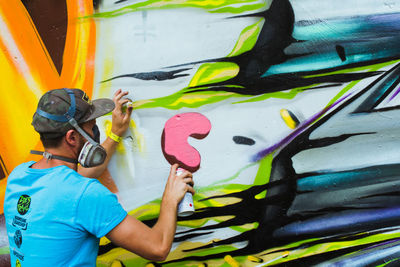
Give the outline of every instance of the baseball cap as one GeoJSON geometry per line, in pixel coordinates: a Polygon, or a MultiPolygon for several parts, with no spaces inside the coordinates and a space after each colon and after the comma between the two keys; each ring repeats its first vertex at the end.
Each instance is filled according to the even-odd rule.
{"type": "Polygon", "coordinates": [[[32,124],[35,130],[44,137],[51,138],[55,138],[64,135],[69,130],[73,128],[71,124],[68,121],[67,114],[74,118],[79,124],[89,121],[104,115],[112,111],[115,106],[114,102],[110,99],[105,98],[93,100],[90,100],[86,93],[79,89],[60,88],[62,89],[54,89],[47,92],[40,98],[37,109],[33,116],[32,124]],[[43,116],[43,113],[47,113],[47,116],[43,116]],[[52,118],[51,120],[48,115],[52,118]]]}

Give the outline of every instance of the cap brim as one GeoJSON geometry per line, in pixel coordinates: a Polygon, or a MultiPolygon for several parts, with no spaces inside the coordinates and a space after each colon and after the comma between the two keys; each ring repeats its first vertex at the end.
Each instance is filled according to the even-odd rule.
{"type": "Polygon", "coordinates": [[[100,99],[98,99],[92,100],[92,111],[90,115],[86,118],[84,120],[85,122],[88,121],[92,120],[107,114],[112,111],[115,107],[115,106],[114,102],[110,99],[104,98],[100,99]]]}

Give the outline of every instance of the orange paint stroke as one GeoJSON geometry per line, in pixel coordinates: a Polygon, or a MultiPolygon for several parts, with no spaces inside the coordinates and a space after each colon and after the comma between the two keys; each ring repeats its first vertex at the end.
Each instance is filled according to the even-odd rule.
{"type": "Polygon", "coordinates": [[[90,18],[82,20],[81,18],[93,14],[93,1],[77,0],[67,0],[68,22],[66,42],[63,59],[63,68],[61,74],[61,80],[65,87],[76,88],[82,89],[90,96],[92,95],[94,79],[94,69],[96,41],[96,26],[94,20],[90,18]]]}
{"type": "MultiPolygon", "coordinates": [[[[83,88],[90,96],[93,90],[96,37],[95,23],[92,19],[80,20],[78,18],[92,14],[93,10],[92,0],[67,0],[68,24],[65,48],[63,58],[64,62],[62,71],[59,75],[49,54],[29,14],[20,0],[0,1],[0,69],[2,77],[0,84],[2,95],[0,110],[2,115],[0,137],[0,154],[8,171],[10,171],[19,164],[27,160],[38,159],[29,154],[30,149],[42,148],[38,135],[30,124],[32,116],[36,108],[37,102],[42,94],[51,89],[63,87],[83,88]]],[[[3,203],[6,183],[6,178],[0,181],[0,203],[3,203]]],[[[0,213],[3,213],[3,206],[0,204],[0,213]]]]}

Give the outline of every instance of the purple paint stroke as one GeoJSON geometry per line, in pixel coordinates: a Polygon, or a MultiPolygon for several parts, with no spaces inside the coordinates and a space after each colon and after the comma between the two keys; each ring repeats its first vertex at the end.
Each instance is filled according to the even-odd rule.
{"type": "Polygon", "coordinates": [[[390,98],[388,102],[389,102],[395,98],[399,93],[400,91],[400,86],[396,91],[390,98]]]}
{"type": "Polygon", "coordinates": [[[400,14],[398,13],[393,13],[391,14],[386,14],[380,15],[382,14],[372,15],[368,15],[364,17],[360,17],[363,18],[363,19],[371,22],[380,23],[387,23],[393,26],[397,26],[399,25],[395,22],[398,21],[400,18],[400,14]]]}
{"type": "Polygon", "coordinates": [[[400,207],[398,206],[384,209],[366,210],[355,211],[351,210],[319,216],[303,221],[293,222],[278,229],[274,232],[274,236],[280,238],[284,238],[292,236],[305,235],[313,235],[313,236],[334,234],[338,233],[342,233],[345,229],[353,231],[365,227],[377,227],[390,224],[393,224],[400,219],[400,207]]]}
{"type": "Polygon", "coordinates": [[[393,243],[398,242],[400,241],[400,238],[396,238],[398,239],[395,239],[383,242],[372,246],[368,247],[365,248],[360,250],[361,251],[367,251],[375,248],[385,246],[383,245],[388,245],[393,243]]]}
{"type": "Polygon", "coordinates": [[[350,96],[353,93],[349,93],[330,105],[326,107],[321,111],[317,113],[311,117],[307,120],[301,123],[295,130],[280,141],[277,143],[259,152],[255,155],[252,157],[251,161],[254,162],[260,161],[260,160],[280,147],[289,144],[293,139],[299,135],[309,126],[313,123],[320,117],[333,108],[350,96]]]}

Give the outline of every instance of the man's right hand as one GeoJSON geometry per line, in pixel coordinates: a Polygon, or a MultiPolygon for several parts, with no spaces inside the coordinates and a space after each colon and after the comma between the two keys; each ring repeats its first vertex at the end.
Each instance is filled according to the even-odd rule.
{"type": "Polygon", "coordinates": [[[123,91],[120,89],[115,92],[113,99],[114,103],[115,103],[115,107],[112,113],[112,126],[111,131],[118,136],[123,136],[127,129],[128,129],[133,108],[131,106],[127,108],[125,112],[123,110],[123,105],[131,101],[131,100],[127,98],[123,98],[129,93],[127,91],[123,91]]]}
{"type": "Polygon", "coordinates": [[[177,205],[183,198],[186,192],[190,192],[191,194],[195,194],[193,176],[189,171],[185,170],[179,175],[175,175],[178,167],[178,163],[171,166],[171,167],[167,183],[165,188],[163,197],[163,201],[171,201],[177,205]]]}
{"type": "Polygon", "coordinates": [[[128,215],[123,221],[107,234],[107,238],[117,245],[150,260],[159,261],[165,260],[171,248],[176,228],[177,213],[176,213],[178,204],[182,199],[186,192],[190,192],[194,194],[192,173],[185,171],[177,177],[176,172],[179,164],[174,164],[171,168],[167,183],[165,189],[161,205],[160,214],[156,224],[151,228],[133,217],[128,215]]]}

